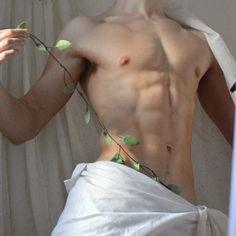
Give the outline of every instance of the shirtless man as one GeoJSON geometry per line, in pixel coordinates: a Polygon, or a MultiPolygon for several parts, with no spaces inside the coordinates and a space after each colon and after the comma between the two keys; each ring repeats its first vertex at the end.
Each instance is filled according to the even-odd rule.
{"type": "MultiPolygon", "coordinates": [[[[233,133],[234,106],[225,83],[223,74],[209,47],[204,35],[197,31],[179,24],[165,15],[163,0],[117,0],[112,8],[100,16],[92,17],[78,17],[72,20],[60,34],[59,39],[66,39],[72,42],[72,46],[63,52],[53,51],[56,56],[68,69],[77,83],[81,85],[102,122],[113,136],[132,157],[141,163],[151,168],[165,184],[176,184],[182,188],[182,197],[195,204],[196,200],[191,154],[192,131],[197,95],[206,111],[219,128],[228,142],[232,145],[233,133]],[[133,135],[140,141],[140,145],[130,148],[126,147],[118,137],[127,134],[133,135]]],[[[18,99],[11,96],[1,86],[0,91],[1,110],[0,121],[0,130],[13,144],[20,144],[35,137],[48,122],[67,102],[71,96],[63,93],[64,83],[62,79],[63,71],[55,61],[49,57],[48,62],[40,78],[28,93],[18,99]]],[[[101,135],[102,152],[97,160],[110,160],[117,151],[117,146],[114,142],[111,146],[106,145],[101,135]]],[[[124,152],[120,152],[128,165],[133,163],[124,152]]]]}

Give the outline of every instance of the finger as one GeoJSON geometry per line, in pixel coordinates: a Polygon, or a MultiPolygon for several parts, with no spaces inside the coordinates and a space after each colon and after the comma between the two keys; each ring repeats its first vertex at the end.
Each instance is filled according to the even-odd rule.
{"type": "Polygon", "coordinates": [[[14,29],[9,28],[5,29],[0,29],[0,33],[6,33],[6,35],[22,35],[23,34],[24,35],[27,31],[28,33],[28,29],[14,29]]]}
{"type": "Polygon", "coordinates": [[[12,49],[10,50],[5,51],[1,53],[0,54],[0,62],[2,62],[17,54],[18,52],[18,50],[12,49]]]}
{"type": "Polygon", "coordinates": [[[0,34],[0,41],[1,41],[6,38],[12,37],[16,38],[18,37],[22,37],[26,38],[30,35],[29,34],[27,29],[4,29],[0,34]]]}
{"type": "Polygon", "coordinates": [[[25,43],[17,43],[8,48],[9,49],[15,49],[19,51],[22,47],[23,49],[23,47],[25,43]]]}
{"type": "Polygon", "coordinates": [[[21,38],[8,38],[4,39],[1,43],[0,41],[0,52],[1,52],[7,49],[14,49],[14,48],[18,49],[24,46],[25,42],[25,39],[21,38]]]}
{"type": "Polygon", "coordinates": [[[15,49],[13,48],[19,49],[21,46],[22,48],[25,43],[25,39],[21,38],[23,39],[15,38],[6,38],[8,39],[4,39],[1,43],[0,41],[0,52],[1,52],[8,49],[15,49]]]}

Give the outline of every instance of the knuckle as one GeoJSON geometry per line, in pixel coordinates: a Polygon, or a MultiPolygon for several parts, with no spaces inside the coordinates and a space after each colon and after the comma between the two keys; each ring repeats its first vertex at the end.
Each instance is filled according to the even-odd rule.
{"type": "Polygon", "coordinates": [[[3,46],[7,46],[11,43],[11,39],[7,38],[3,40],[3,46]]]}
{"type": "Polygon", "coordinates": [[[6,59],[8,54],[5,52],[3,52],[1,56],[1,57],[3,60],[6,59]]]}
{"type": "Polygon", "coordinates": [[[10,35],[13,34],[13,30],[12,29],[8,29],[7,28],[6,33],[10,35]]]}
{"type": "Polygon", "coordinates": [[[5,58],[12,54],[16,52],[18,50],[13,50],[9,51],[4,51],[3,54],[4,59],[5,58]]]}
{"type": "Polygon", "coordinates": [[[5,58],[9,53],[6,51],[5,50],[2,54],[3,58],[5,58]]]}

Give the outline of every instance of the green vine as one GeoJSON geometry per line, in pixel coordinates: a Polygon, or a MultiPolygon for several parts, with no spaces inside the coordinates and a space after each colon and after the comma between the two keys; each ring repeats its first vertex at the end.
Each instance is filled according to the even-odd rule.
{"type": "MultiPolygon", "coordinates": [[[[126,164],[121,154],[121,150],[133,161],[132,168],[138,172],[143,171],[150,177],[155,181],[158,182],[170,190],[177,194],[181,194],[181,190],[178,186],[171,184],[166,186],[155,173],[155,172],[146,166],[141,164],[128,154],[122,146],[114,139],[105,126],[99,119],[98,115],[89,103],[85,97],[82,91],[79,90],[74,82],[73,77],[67,69],[54,55],[50,50],[52,48],[56,48],[61,51],[66,49],[71,46],[70,42],[66,40],[59,40],[54,47],[50,47],[44,44],[39,38],[34,35],[30,33],[29,36],[35,45],[36,49],[43,52],[47,52],[64,70],[64,74],[63,77],[65,86],[64,91],[65,94],[73,94],[76,90],[80,96],[86,104],[86,108],[84,118],[85,124],[89,124],[91,117],[91,111],[94,113],[99,123],[103,130],[103,134],[104,140],[109,146],[114,142],[119,148],[119,152],[112,157],[111,161],[120,164],[126,164]],[[66,73],[71,80],[71,83],[66,84],[66,73]]],[[[124,144],[128,147],[132,147],[141,144],[136,138],[131,135],[127,135],[125,136],[119,136],[124,144]]],[[[25,29],[29,28],[27,22],[23,21],[16,27],[18,28],[25,29]]]]}

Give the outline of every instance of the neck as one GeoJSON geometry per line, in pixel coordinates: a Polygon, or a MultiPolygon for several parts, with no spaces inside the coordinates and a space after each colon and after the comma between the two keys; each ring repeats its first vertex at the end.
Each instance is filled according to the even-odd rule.
{"type": "Polygon", "coordinates": [[[124,15],[129,14],[141,14],[149,17],[153,14],[161,16],[165,16],[163,0],[116,0],[115,4],[107,11],[102,15],[107,16],[124,15]]]}

